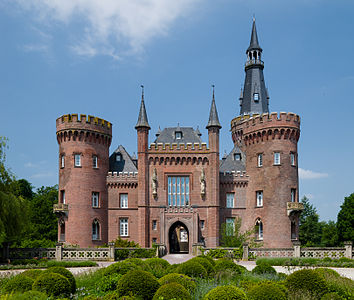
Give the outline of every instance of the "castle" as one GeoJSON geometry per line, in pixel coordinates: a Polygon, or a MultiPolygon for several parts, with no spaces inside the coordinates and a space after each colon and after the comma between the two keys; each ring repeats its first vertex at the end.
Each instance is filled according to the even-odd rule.
{"type": "Polygon", "coordinates": [[[242,230],[255,229],[254,238],[268,248],[283,248],[292,246],[292,241],[298,239],[299,216],[302,209],[298,194],[298,183],[297,144],[300,134],[300,117],[293,113],[269,113],[269,98],[263,75],[262,49],[259,44],[254,20],[250,43],[246,52],[245,81],[240,97],[240,114],[230,122],[234,149],[220,160],[219,153],[219,132],[221,128],[213,92],[209,118],[206,128],[208,132],[208,144],[202,142],[200,130],[181,126],[159,130],[153,143],[149,144],[149,126],[143,93],[136,128],[137,136],[137,158],[128,154],[124,147],[120,146],[109,156],[113,124],[97,117],[73,114],[63,115],[56,120],[56,133],[59,146],[59,203],[53,207],[58,216],[58,240],[65,243],[88,247],[98,246],[120,237],[137,242],[143,247],[149,247],[154,243],[165,244],[169,253],[190,252],[193,244],[202,243],[209,248],[219,246],[221,223],[232,227],[237,217],[242,219],[242,230]]]}

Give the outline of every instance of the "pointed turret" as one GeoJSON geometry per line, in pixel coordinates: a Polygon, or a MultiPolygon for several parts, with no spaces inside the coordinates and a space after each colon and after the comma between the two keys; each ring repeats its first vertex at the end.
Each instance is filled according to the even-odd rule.
{"type": "Polygon", "coordinates": [[[142,89],[142,94],[140,110],[137,123],[135,127],[135,129],[142,128],[140,127],[145,127],[149,129],[150,129],[150,127],[148,121],[147,115],[145,107],[144,98],[144,87],[142,86],[141,85],[142,89]]]}
{"type": "Polygon", "coordinates": [[[208,124],[207,123],[206,129],[208,129],[211,127],[218,127],[219,129],[223,127],[220,124],[216,107],[215,101],[214,86],[213,87],[213,93],[211,106],[210,111],[209,119],[208,124]]]}
{"type": "Polygon", "coordinates": [[[264,64],[261,58],[262,53],[262,49],[259,44],[258,39],[255,21],[253,18],[252,30],[250,44],[246,52],[247,56],[247,60],[245,66],[246,77],[245,79],[243,92],[241,92],[240,101],[240,115],[251,114],[249,115],[268,113],[269,111],[269,99],[268,92],[266,88],[263,74],[264,64]]]}

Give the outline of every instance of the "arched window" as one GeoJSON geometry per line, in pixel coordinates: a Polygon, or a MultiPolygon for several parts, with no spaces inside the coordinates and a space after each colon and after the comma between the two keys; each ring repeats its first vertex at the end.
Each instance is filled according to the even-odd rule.
{"type": "Polygon", "coordinates": [[[60,242],[65,242],[65,221],[61,219],[59,222],[60,228],[60,238],[59,236],[60,242]]]}
{"type": "Polygon", "coordinates": [[[95,219],[92,224],[92,240],[99,240],[100,238],[100,225],[98,220],[96,219],[95,219]]]}
{"type": "Polygon", "coordinates": [[[259,218],[256,220],[255,227],[256,240],[263,240],[263,224],[260,218],[259,218]]]}
{"type": "Polygon", "coordinates": [[[295,221],[292,221],[291,224],[291,238],[292,240],[296,240],[297,238],[296,229],[296,225],[295,221]]]}

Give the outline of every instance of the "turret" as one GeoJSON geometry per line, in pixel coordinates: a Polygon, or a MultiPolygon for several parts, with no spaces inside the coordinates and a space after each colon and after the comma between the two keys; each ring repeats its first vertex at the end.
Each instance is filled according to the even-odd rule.
{"type": "Polygon", "coordinates": [[[109,148],[112,136],[112,124],[102,119],[92,116],[72,114],[68,114],[60,117],[56,120],[56,133],[59,146],[59,203],[54,206],[54,211],[58,216],[59,223],[58,238],[59,241],[70,245],[78,245],[81,247],[91,247],[101,245],[107,242],[108,227],[107,220],[107,199],[106,176],[109,169],[109,148]]]}

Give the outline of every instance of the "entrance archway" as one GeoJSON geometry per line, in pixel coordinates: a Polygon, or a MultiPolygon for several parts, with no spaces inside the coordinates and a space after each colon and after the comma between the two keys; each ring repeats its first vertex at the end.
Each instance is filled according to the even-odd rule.
{"type": "Polygon", "coordinates": [[[181,223],[183,222],[178,221],[173,224],[172,225],[169,230],[169,239],[170,253],[189,253],[189,233],[188,229],[185,224],[181,223]]]}

